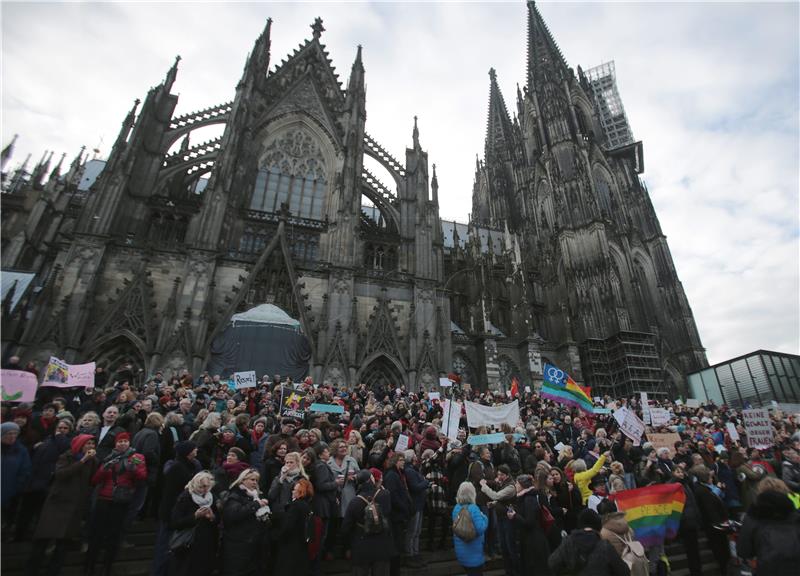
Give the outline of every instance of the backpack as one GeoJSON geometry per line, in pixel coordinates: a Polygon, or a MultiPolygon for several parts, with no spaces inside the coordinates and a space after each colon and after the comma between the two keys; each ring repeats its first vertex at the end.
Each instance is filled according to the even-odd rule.
{"type": "Polygon", "coordinates": [[[624,546],[621,555],[622,560],[627,564],[630,569],[631,576],[648,576],[649,572],[649,562],[646,556],[644,548],[640,542],[621,537],[617,534],[612,532],[616,538],[620,540],[624,546]]]}
{"type": "Polygon", "coordinates": [[[381,534],[388,530],[388,523],[383,515],[380,507],[375,501],[378,494],[382,489],[379,485],[373,496],[369,500],[363,496],[357,496],[366,503],[363,513],[363,521],[361,525],[365,534],[370,535],[381,534]]]}
{"type": "Polygon", "coordinates": [[[462,540],[466,542],[472,541],[477,537],[477,533],[469,508],[466,506],[462,506],[453,523],[452,528],[453,533],[462,540]]]}

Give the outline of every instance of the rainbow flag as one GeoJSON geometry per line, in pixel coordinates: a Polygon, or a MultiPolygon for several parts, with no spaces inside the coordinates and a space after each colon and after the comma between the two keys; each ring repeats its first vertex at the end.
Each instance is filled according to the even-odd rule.
{"type": "Polygon", "coordinates": [[[580,387],[574,382],[568,374],[553,365],[545,364],[543,372],[544,374],[544,381],[540,393],[542,397],[550,399],[562,404],[576,407],[589,414],[593,414],[593,404],[587,388],[580,387]]]}
{"type": "Polygon", "coordinates": [[[681,484],[676,483],[649,486],[641,488],[619,492],[609,495],[609,499],[615,502],[619,510],[625,512],[626,519],[629,525],[634,531],[635,539],[641,542],[643,546],[648,547],[663,544],[666,539],[672,539],[676,537],[679,527],[680,520],[684,507],[686,495],[681,484]]]}

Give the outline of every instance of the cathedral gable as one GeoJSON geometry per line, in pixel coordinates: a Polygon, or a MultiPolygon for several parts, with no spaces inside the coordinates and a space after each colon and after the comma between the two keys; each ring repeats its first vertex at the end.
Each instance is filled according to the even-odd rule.
{"type": "Polygon", "coordinates": [[[329,103],[324,101],[318,90],[314,79],[311,73],[305,73],[288,91],[266,114],[265,122],[290,113],[303,113],[309,115],[315,120],[339,143],[340,132],[336,129],[336,123],[329,112],[329,103]]]}
{"type": "Polygon", "coordinates": [[[119,332],[127,332],[137,337],[146,345],[150,345],[152,332],[151,286],[149,281],[141,274],[137,274],[133,282],[125,279],[126,287],[122,291],[119,298],[101,320],[88,341],[93,342],[108,334],[119,332]]]}
{"type": "Polygon", "coordinates": [[[384,297],[379,299],[369,323],[368,333],[362,355],[362,360],[375,353],[385,353],[397,359],[401,358],[398,343],[397,333],[390,308],[388,299],[384,297]]]}

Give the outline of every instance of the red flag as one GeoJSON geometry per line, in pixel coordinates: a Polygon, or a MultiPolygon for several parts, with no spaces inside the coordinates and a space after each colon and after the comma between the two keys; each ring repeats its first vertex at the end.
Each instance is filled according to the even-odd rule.
{"type": "Polygon", "coordinates": [[[514,398],[519,396],[519,386],[518,379],[515,377],[512,378],[512,383],[510,391],[511,391],[511,397],[514,398]]]}

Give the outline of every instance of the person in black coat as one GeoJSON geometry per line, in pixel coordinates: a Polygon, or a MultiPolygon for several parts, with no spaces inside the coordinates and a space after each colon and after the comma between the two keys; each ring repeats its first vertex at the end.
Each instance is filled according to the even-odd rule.
{"type": "Polygon", "coordinates": [[[800,516],[788,496],[789,491],[784,482],[777,479],[767,478],[759,485],[755,501],[745,515],[737,543],[737,552],[742,558],[756,560],[755,576],[788,576],[796,574],[800,565],[800,516]]]}
{"type": "Polygon", "coordinates": [[[702,566],[699,548],[700,513],[692,487],[684,469],[680,466],[676,466],[673,471],[671,483],[678,483],[682,485],[685,496],[684,510],[681,516],[678,535],[683,543],[687,553],[688,566],[690,576],[702,576],[702,566]]]}
{"type": "Polygon", "coordinates": [[[169,576],[210,576],[216,566],[217,547],[219,538],[218,526],[219,518],[214,509],[214,497],[211,489],[214,484],[213,475],[204,471],[196,474],[189,482],[186,489],[180,494],[171,514],[169,527],[172,532],[191,530],[193,534],[191,542],[188,546],[172,549],[172,557],[169,570],[169,576]]]}
{"type": "Polygon", "coordinates": [[[730,555],[730,551],[725,533],[714,527],[728,521],[728,512],[723,500],[721,491],[712,482],[712,472],[703,465],[692,468],[690,472],[697,480],[694,489],[695,498],[701,515],[703,527],[709,542],[709,546],[718,564],[721,575],[726,573],[730,555]]]}
{"type": "Polygon", "coordinates": [[[293,574],[304,575],[309,572],[309,548],[307,528],[312,512],[310,501],[313,497],[314,491],[312,483],[302,477],[295,485],[292,492],[292,500],[283,512],[276,514],[277,538],[281,545],[277,547],[273,575],[289,575],[293,574]]]}
{"type": "Polygon", "coordinates": [[[189,441],[175,443],[175,450],[176,458],[165,463],[163,472],[164,476],[158,511],[159,526],[156,539],[153,564],[151,572],[153,576],[165,576],[168,568],[169,541],[171,534],[169,526],[172,510],[176,503],[179,496],[187,484],[201,469],[201,465],[196,458],[197,448],[193,442],[189,441]]]}
{"type": "Polygon", "coordinates": [[[312,448],[306,448],[302,454],[302,463],[311,480],[314,490],[312,504],[314,515],[322,521],[322,541],[325,542],[330,518],[336,514],[338,486],[333,473],[326,463],[331,456],[326,446],[322,446],[319,454],[312,448]]]}
{"type": "Polygon", "coordinates": [[[401,453],[394,453],[388,461],[388,468],[383,476],[383,484],[389,492],[391,497],[391,506],[390,521],[395,547],[395,554],[391,562],[391,574],[395,576],[400,571],[401,558],[404,548],[408,523],[413,513],[413,502],[409,491],[407,479],[405,473],[405,456],[401,453]]]}
{"type": "Polygon", "coordinates": [[[519,475],[516,481],[517,497],[512,505],[507,506],[507,516],[512,522],[517,531],[519,543],[518,549],[521,553],[521,574],[529,575],[550,574],[549,570],[542,560],[548,557],[550,552],[546,535],[542,529],[540,520],[541,514],[539,495],[534,486],[533,479],[530,475],[519,475]]]}
{"type": "Polygon", "coordinates": [[[259,472],[253,468],[242,472],[232,485],[222,504],[223,538],[223,550],[221,570],[222,576],[253,576],[263,573],[266,560],[264,552],[269,549],[267,539],[266,522],[269,511],[267,500],[261,498],[258,490],[259,482],[259,472]]]}
{"type": "Polygon", "coordinates": [[[585,509],[579,514],[578,523],[578,529],[572,532],[552,554],[548,560],[549,567],[556,576],[564,575],[577,576],[630,576],[630,569],[610,543],[601,539],[599,532],[602,527],[601,519],[597,513],[590,509],[585,509]]]}
{"type": "Polygon", "coordinates": [[[388,574],[391,559],[395,554],[394,545],[389,520],[391,513],[391,496],[388,490],[375,483],[374,477],[369,470],[362,470],[356,475],[357,491],[357,497],[351,501],[345,513],[341,530],[343,540],[351,551],[351,560],[353,565],[358,568],[359,573],[372,574],[388,574]],[[378,508],[385,527],[381,533],[366,534],[364,530],[364,512],[369,502],[374,502],[378,508]]]}

